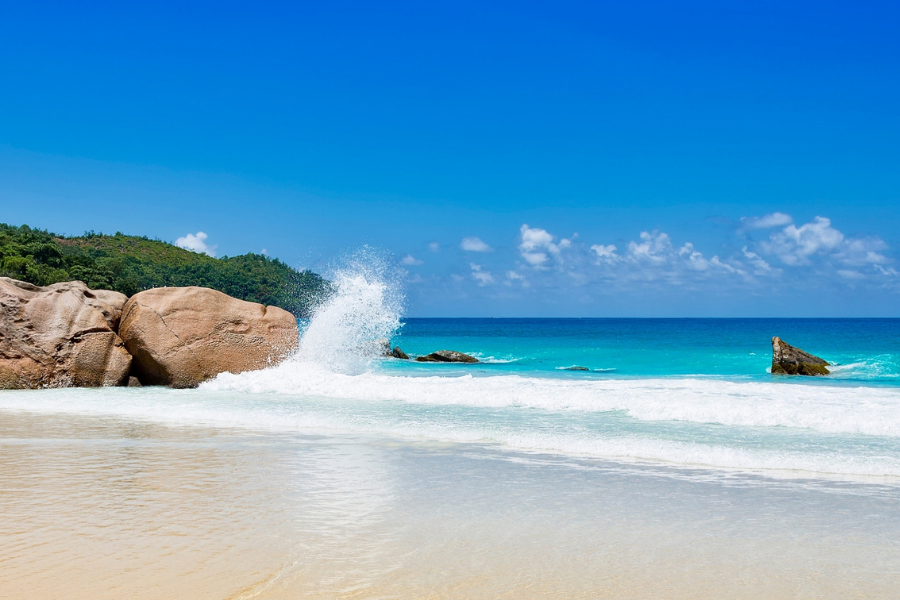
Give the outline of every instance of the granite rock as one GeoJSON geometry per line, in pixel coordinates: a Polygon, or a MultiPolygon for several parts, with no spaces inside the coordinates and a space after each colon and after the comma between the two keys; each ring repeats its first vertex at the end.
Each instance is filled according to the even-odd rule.
{"type": "Polygon", "coordinates": [[[177,388],[190,388],[223,372],[237,373],[261,369],[280,362],[298,347],[298,323],[292,314],[280,308],[239,300],[215,290],[199,287],[169,287],[143,291],[130,298],[123,308],[119,333],[134,361],[132,372],[145,385],[165,385],[177,388]]]}
{"type": "Polygon", "coordinates": [[[809,376],[826,375],[830,373],[827,368],[828,362],[820,358],[788,344],[776,336],[772,338],[773,355],[771,373],[778,374],[805,375],[809,376]]]}
{"type": "Polygon", "coordinates": [[[460,352],[448,350],[440,350],[424,356],[420,356],[416,358],[416,361],[421,362],[439,362],[470,363],[479,363],[478,359],[469,355],[460,352]]]}
{"type": "Polygon", "coordinates": [[[116,332],[127,296],[114,291],[90,289],[80,281],[65,282],[43,287],[0,276],[0,388],[83,387],[124,385],[128,377],[132,359],[116,332]]]}

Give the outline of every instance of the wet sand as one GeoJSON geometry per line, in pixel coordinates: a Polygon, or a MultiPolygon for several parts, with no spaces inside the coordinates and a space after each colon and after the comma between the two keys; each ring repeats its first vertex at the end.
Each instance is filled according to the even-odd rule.
{"type": "Polygon", "coordinates": [[[493,446],[441,444],[339,434],[292,434],[163,425],[122,418],[0,411],[0,597],[28,598],[890,598],[900,587],[900,492],[892,487],[851,483],[774,479],[710,471],[618,464],[600,460],[509,452],[493,446]]]}

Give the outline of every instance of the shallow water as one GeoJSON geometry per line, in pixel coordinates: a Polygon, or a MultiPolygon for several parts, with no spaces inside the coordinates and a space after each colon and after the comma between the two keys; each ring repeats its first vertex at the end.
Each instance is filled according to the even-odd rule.
{"type": "Polygon", "coordinates": [[[0,391],[0,596],[95,598],[462,597],[804,598],[891,597],[900,586],[900,348],[900,321],[628,320],[409,320],[392,337],[411,355],[446,348],[475,353],[489,362],[476,365],[433,365],[374,358],[352,350],[397,325],[396,312],[379,304],[381,288],[368,289],[362,281],[352,299],[344,299],[306,329],[298,356],[266,371],[221,376],[195,390],[114,388],[0,391]],[[791,378],[767,374],[772,333],[838,364],[829,378],[791,378]],[[591,372],[560,370],[571,365],[588,366],[591,372]]]}
{"type": "Polygon", "coordinates": [[[193,598],[625,597],[638,598],[888,598],[900,587],[900,507],[895,489],[878,485],[798,479],[784,480],[695,469],[673,469],[535,453],[523,454],[485,445],[402,442],[379,436],[344,434],[325,435],[166,425],[117,417],[3,411],[0,423],[0,557],[0,594],[5,597],[130,598],[188,597],[193,598]]]}

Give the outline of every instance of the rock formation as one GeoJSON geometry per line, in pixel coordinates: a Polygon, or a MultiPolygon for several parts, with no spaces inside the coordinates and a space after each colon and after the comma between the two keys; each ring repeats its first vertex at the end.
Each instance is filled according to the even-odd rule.
{"type": "Polygon", "coordinates": [[[129,299],[123,308],[119,333],[133,359],[132,373],[145,385],[167,385],[178,388],[196,387],[200,383],[223,372],[236,373],[264,368],[280,361],[297,348],[298,342],[297,321],[291,313],[276,307],[238,300],[218,291],[199,287],[157,288],[140,292],[129,299]]]}
{"type": "Polygon", "coordinates": [[[582,366],[576,366],[578,365],[574,366],[566,367],[562,370],[573,371],[590,371],[590,369],[586,367],[582,366]]]}
{"type": "Polygon", "coordinates": [[[393,348],[390,355],[397,359],[408,360],[409,356],[397,346],[393,348]]]}
{"type": "Polygon", "coordinates": [[[479,363],[478,359],[466,354],[454,351],[446,350],[442,350],[423,356],[416,357],[416,361],[421,362],[446,362],[469,363],[479,363]]]}
{"type": "Polygon", "coordinates": [[[113,291],[91,290],[79,280],[42,287],[0,276],[0,389],[79,386],[86,387],[121,385],[127,382],[131,359],[116,331],[126,296],[113,291]]]}
{"type": "Polygon", "coordinates": [[[826,375],[830,373],[826,367],[829,363],[822,359],[790,345],[776,336],[772,338],[773,355],[771,373],[776,374],[809,375],[807,376],[826,375]]]}

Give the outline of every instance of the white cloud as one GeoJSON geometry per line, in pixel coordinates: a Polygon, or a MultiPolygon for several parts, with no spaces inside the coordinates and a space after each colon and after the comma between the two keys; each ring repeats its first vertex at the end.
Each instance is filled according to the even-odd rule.
{"type": "Polygon", "coordinates": [[[757,275],[771,273],[773,269],[767,262],[754,252],[748,250],[748,246],[744,246],[742,249],[742,253],[749,262],[755,267],[757,275]]]}
{"type": "Polygon", "coordinates": [[[783,263],[790,265],[800,265],[809,264],[809,257],[818,253],[827,253],[836,249],[844,239],[844,235],[839,231],[831,226],[831,222],[828,218],[817,216],[810,222],[805,224],[798,228],[793,224],[787,226],[782,231],[771,234],[769,241],[760,244],[766,253],[777,255],[783,263]]]}
{"type": "Polygon", "coordinates": [[[495,279],[491,273],[483,270],[481,265],[470,263],[470,267],[472,271],[471,276],[477,281],[479,286],[487,286],[495,283],[495,279]]]}
{"type": "Polygon", "coordinates": [[[572,247],[571,239],[561,239],[559,243],[555,243],[555,236],[543,229],[530,227],[524,223],[520,229],[521,242],[518,247],[521,257],[532,266],[540,268],[552,257],[561,262],[561,251],[572,247]]]}
{"type": "Polygon", "coordinates": [[[888,246],[884,241],[877,237],[867,237],[865,238],[848,239],[841,247],[838,254],[838,259],[845,264],[853,266],[880,265],[886,264],[890,260],[878,251],[887,250],[888,246]]]}
{"type": "Polygon", "coordinates": [[[635,260],[642,261],[646,261],[657,264],[665,263],[673,252],[672,245],[669,236],[665,233],[650,233],[645,231],[640,234],[641,243],[639,244],[633,241],[630,242],[628,248],[629,253],[635,260]]]}
{"type": "Polygon", "coordinates": [[[474,236],[469,236],[462,239],[460,243],[460,248],[465,251],[478,252],[492,252],[494,248],[492,248],[478,237],[474,236]]]}
{"type": "Polygon", "coordinates": [[[848,238],[841,232],[832,226],[830,219],[818,216],[811,221],[799,227],[792,224],[779,231],[772,233],[768,240],[761,242],[759,246],[762,252],[776,256],[784,263],[791,266],[811,265],[814,256],[823,256],[846,265],[857,267],[888,264],[890,260],[881,252],[887,249],[887,244],[878,237],[848,238]]]}
{"type": "Polygon", "coordinates": [[[512,286],[518,283],[521,287],[526,288],[530,287],[530,283],[525,277],[525,276],[515,271],[508,271],[506,274],[506,279],[503,283],[507,286],[512,286]]]}
{"type": "Polygon", "coordinates": [[[687,257],[688,265],[692,268],[699,271],[704,271],[708,269],[711,262],[704,258],[701,252],[695,250],[693,245],[691,242],[687,242],[679,250],[678,255],[687,257]]]}
{"type": "Polygon", "coordinates": [[[693,294],[701,291],[748,291],[765,285],[774,290],[784,286],[825,290],[827,285],[869,286],[900,291],[900,277],[886,243],[878,237],[848,237],[834,227],[829,219],[820,216],[804,224],[793,224],[784,213],[774,213],[751,222],[756,231],[737,232],[731,239],[719,241],[716,254],[707,257],[694,243],[681,240],[677,245],[667,232],[646,230],[630,242],[614,244],[576,243],[574,234],[570,239],[561,239],[544,229],[522,224],[515,250],[518,265],[497,263],[491,266],[498,270],[496,275],[480,264],[469,263],[470,271],[459,274],[483,287],[500,284],[512,293],[523,288],[572,291],[577,289],[609,292],[648,289],[680,289],[693,294]]]}
{"type": "Polygon", "coordinates": [[[440,244],[438,242],[434,241],[428,244],[429,251],[434,252],[439,252],[440,248],[440,244]]]}
{"type": "Polygon", "coordinates": [[[262,248],[260,252],[262,255],[267,256],[268,256],[268,252],[266,248],[262,248]]]}
{"type": "Polygon", "coordinates": [[[741,221],[746,229],[758,229],[778,227],[793,223],[792,217],[787,214],[779,212],[775,212],[761,217],[742,217],[741,221]]]}
{"type": "Polygon", "coordinates": [[[617,248],[615,245],[610,245],[594,244],[590,248],[596,255],[599,260],[604,262],[613,263],[622,259],[616,252],[617,248]]]}
{"type": "Polygon", "coordinates": [[[415,266],[423,264],[422,260],[417,259],[410,254],[408,254],[399,262],[404,265],[415,266]]]}
{"type": "Polygon", "coordinates": [[[741,269],[735,267],[730,264],[724,262],[715,254],[709,262],[711,266],[720,268],[731,273],[747,274],[741,269]]]}
{"type": "Polygon", "coordinates": [[[199,253],[203,253],[213,257],[216,255],[216,245],[208,245],[206,242],[208,236],[204,231],[199,231],[195,234],[189,233],[182,237],[178,238],[175,242],[175,246],[199,253]]]}

